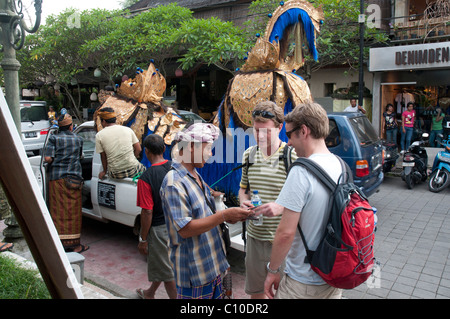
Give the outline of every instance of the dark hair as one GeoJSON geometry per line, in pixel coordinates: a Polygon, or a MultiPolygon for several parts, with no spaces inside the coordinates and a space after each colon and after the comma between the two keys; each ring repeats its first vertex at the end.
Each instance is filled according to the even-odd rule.
{"type": "MultiPolygon", "coordinates": [[[[116,111],[113,108],[109,107],[105,107],[100,110],[102,111],[114,113],[116,111]]],[[[116,117],[108,119],[102,119],[108,123],[116,123],[116,117]]]]}
{"type": "MultiPolygon", "coordinates": [[[[58,131],[68,131],[70,127],[73,123],[71,123],[71,124],[63,126],[59,126],[58,129],[58,131]]],[[[65,114],[63,114],[58,117],[57,121],[60,122],[64,120],[65,114]]]]}
{"type": "Polygon", "coordinates": [[[157,155],[161,155],[163,154],[165,150],[165,146],[164,141],[162,137],[156,134],[151,134],[146,137],[143,144],[146,149],[152,154],[157,155]]]}
{"type": "Polygon", "coordinates": [[[394,109],[395,112],[395,108],[394,108],[393,104],[389,103],[386,105],[386,112],[390,106],[391,107],[394,109]]]}

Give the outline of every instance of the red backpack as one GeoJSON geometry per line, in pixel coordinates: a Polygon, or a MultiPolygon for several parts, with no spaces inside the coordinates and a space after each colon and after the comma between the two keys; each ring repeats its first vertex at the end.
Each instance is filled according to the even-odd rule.
{"type": "Polygon", "coordinates": [[[310,263],[312,269],[321,276],[326,283],[336,288],[351,289],[363,283],[370,277],[375,261],[373,248],[374,242],[374,212],[366,197],[360,189],[354,184],[350,168],[341,158],[337,156],[343,168],[343,173],[340,178],[346,177],[347,181],[336,184],[322,168],[313,161],[305,158],[299,158],[291,165],[302,165],[315,175],[331,192],[329,206],[330,211],[325,233],[315,251],[309,250],[306,240],[299,224],[297,225],[304,245],[307,252],[306,262],[310,263]]]}

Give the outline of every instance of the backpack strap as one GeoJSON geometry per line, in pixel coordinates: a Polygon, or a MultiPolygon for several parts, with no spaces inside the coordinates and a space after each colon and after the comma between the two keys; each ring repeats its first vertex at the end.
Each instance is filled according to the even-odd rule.
{"type": "Polygon", "coordinates": [[[320,167],[317,163],[310,159],[306,158],[298,158],[292,165],[290,168],[291,170],[293,166],[299,165],[304,167],[320,180],[320,181],[325,187],[331,191],[334,191],[337,185],[336,184],[331,178],[328,173],[325,172],[322,167],[320,167]]]}
{"type": "Polygon", "coordinates": [[[281,154],[279,158],[281,160],[283,160],[286,173],[286,177],[288,173],[291,165],[292,165],[292,151],[293,147],[289,146],[286,144],[283,150],[282,156],[281,154]]]}
{"type": "MultiPolygon", "coordinates": [[[[322,167],[312,160],[307,158],[298,158],[291,166],[289,170],[294,166],[297,165],[303,166],[318,178],[322,184],[332,192],[334,191],[337,185],[327,172],[324,171],[322,167]]],[[[303,232],[300,225],[300,220],[297,226],[306,251],[305,263],[311,263],[315,251],[311,251],[308,246],[303,232]]],[[[336,156],[340,162],[342,169],[342,173],[339,179],[340,182],[341,177],[346,178],[347,182],[350,178],[353,182],[352,174],[349,174],[350,170],[347,164],[338,156],[336,156]]],[[[331,202],[330,201],[328,206],[329,211],[331,208],[331,202]]],[[[329,200],[331,201],[331,196],[329,200]]]]}
{"type": "Polygon", "coordinates": [[[248,156],[246,161],[244,167],[246,167],[247,177],[247,186],[245,192],[245,194],[248,194],[250,190],[250,185],[248,175],[249,167],[254,164],[255,157],[256,153],[259,148],[258,144],[257,146],[253,146],[249,153],[249,156],[248,156]]]}

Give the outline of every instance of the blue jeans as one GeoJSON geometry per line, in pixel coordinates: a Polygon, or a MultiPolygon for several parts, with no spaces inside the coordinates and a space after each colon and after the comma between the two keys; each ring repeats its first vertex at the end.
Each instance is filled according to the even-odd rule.
{"type": "Polygon", "coordinates": [[[387,142],[391,142],[397,145],[397,133],[398,129],[397,127],[392,129],[387,129],[386,132],[386,138],[387,142]]]}
{"type": "Polygon", "coordinates": [[[443,130],[432,130],[430,133],[429,140],[431,148],[432,147],[440,147],[440,145],[439,143],[435,143],[435,140],[440,142],[442,141],[441,137],[438,136],[438,134],[443,134],[443,130]]]}
{"type": "Polygon", "coordinates": [[[402,128],[401,141],[401,146],[402,150],[407,150],[411,143],[412,136],[414,131],[413,127],[405,127],[405,131],[404,133],[402,128]]]}

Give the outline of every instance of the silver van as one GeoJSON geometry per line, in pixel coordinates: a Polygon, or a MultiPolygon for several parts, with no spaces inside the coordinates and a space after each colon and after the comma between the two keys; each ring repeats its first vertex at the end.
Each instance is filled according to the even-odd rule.
{"type": "Polygon", "coordinates": [[[48,104],[44,101],[20,101],[21,129],[22,137],[22,141],[26,152],[30,151],[34,153],[34,155],[38,155],[43,146],[50,127],[46,105],[48,104]]]}

